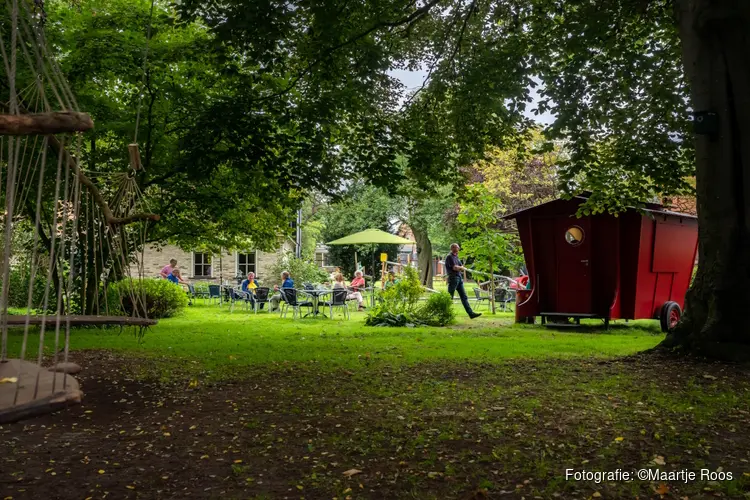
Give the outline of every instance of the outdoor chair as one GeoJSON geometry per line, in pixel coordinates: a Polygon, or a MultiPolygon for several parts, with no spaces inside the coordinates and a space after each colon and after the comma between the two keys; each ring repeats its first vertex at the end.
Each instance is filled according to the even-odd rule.
{"type": "Polygon", "coordinates": [[[280,290],[281,294],[282,302],[280,305],[280,317],[286,318],[289,308],[292,308],[293,314],[293,319],[295,319],[299,316],[301,317],[301,307],[313,308],[313,305],[311,301],[307,301],[299,302],[298,297],[297,290],[292,288],[283,288],[280,290]]]}
{"type": "Polygon", "coordinates": [[[475,300],[477,309],[478,309],[480,305],[486,301],[488,310],[489,310],[490,306],[490,298],[491,297],[482,295],[482,291],[478,288],[474,287],[476,288],[473,288],[475,296],[475,300]]]}
{"type": "Polygon", "coordinates": [[[332,294],[331,301],[321,302],[320,301],[319,306],[325,307],[329,307],[330,311],[330,317],[333,318],[333,314],[334,308],[340,308],[345,318],[349,319],[350,317],[349,310],[347,304],[347,300],[348,290],[344,289],[333,289],[332,294]]]}
{"type": "Polygon", "coordinates": [[[198,299],[199,298],[204,300],[205,301],[208,297],[209,295],[207,291],[197,291],[194,284],[188,284],[189,291],[192,296],[192,298],[198,299]]]}
{"type": "Polygon", "coordinates": [[[503,311],[507,313],[509,306],[512,312],[512,305],[515,300],[515,296],[513,292],[506,288],[502,287],[500,288],[496,288],[495,293],[495,300],[496,304],[502,304],[503,311]]]}
{"type": "Polygon", "coordinates": [[[208,285],[208,290],[207,297],[206,297],[209,302],[210,303],[212,299],[213,300],[217,300],[221,301],[221,289],[220,285],[208,285]]]}
{"type": "Polygon", "coordinates": [[[260,287],[255,290],[254,299],[254,311],[257,315],[257,313],[262,304],[270,303],[270,289],[266,287],[260,287]]]}
{"type": "Polygon", "coordinates": [[[247,293],[237,290],[231,287],[228,287],[229,296],[230,304],[230,312],[232,312],[235,302],[241,302],[244,308],[247,310],[248,304],[251,300],[247,293]]]}

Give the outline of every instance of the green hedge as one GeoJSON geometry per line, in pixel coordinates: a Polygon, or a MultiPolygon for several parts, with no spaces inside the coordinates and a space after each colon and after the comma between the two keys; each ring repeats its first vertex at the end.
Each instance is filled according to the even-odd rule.
{"type": "Polygon", "coordinates": [[[154,319],[167,318],[173,316],[183,310],[188,305],[188,298],[183,288],[167,280],[161,279],[145,279],[139,280],[125,279],[109,285],[108,296],[108,303],[111,311],[118,311],[122,314],[130,316],[148,317],[154,319]]]}

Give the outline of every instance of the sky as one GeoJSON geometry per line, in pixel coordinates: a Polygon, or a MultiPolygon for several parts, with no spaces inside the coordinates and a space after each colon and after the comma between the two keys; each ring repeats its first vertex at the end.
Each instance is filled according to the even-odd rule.
{"type": "MultiPolygon", "coordinates": [[[[389,73],[400,80],[406,87],[409,92],[417,89],[422,86],[425,77],[427,73],[424,71],[412,71],[400,70],[393,70],[389,73]]],[[[530,118],[543,125],[548,125],[554,120],[554,116],[548,112],[537,116],[531,111],[536,108],[539,101],[539,95],[537,91],[538,87],[534,89],[530,89],[532,101],[528,106],[525,115],[530,118]]]]}

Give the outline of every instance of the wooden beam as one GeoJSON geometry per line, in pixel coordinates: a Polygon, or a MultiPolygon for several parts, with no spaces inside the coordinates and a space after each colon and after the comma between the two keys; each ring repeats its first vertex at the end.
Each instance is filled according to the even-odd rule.
{"type": "Polygon", "coordinates": [[[128,146],[129,155],[131,167],[135,171],[139,171],[142,167],[138,143],[134,143],[129,145],[128,146]]]}
{"type": "MultiPolygon", "coordinates": [[[[61,326],[68,323],[72,326],[98,325],[100,326],[107,325],[134,326],[151,326],[155,325],[159,322],[154,319],[140,318],[124,316],[63,315],[62,316],[52,315],[47,316],[33,315],[28,317],[28,319],[30,325],[40,325],[45,322],[48,327],[55,325],[59,319],[61,326]]],[[[0,323],[4,323],[10,326],[25,326],[28,316],[22,315],[11,315],[4,317],[0,317],[0,323]]]]}
{"type": "Polygon", "coordinates": [[[0,135],[20,136],[27,135],[49,135],[61,133],[83,132],[93,129],[94,123],[89,114],[77,112],[52,112],[50,113],[11,115],[4,114],[0,116],[0,135]]]}

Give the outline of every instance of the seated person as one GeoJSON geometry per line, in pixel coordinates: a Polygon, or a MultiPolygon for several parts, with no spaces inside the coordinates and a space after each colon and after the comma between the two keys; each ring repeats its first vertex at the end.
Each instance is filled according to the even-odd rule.
{"type": "Polygon", "coordinates": [[[178,268],[174,268],[171,272],[167,277],[168,280],[176,284],[184,284],[186,285],[187,283],[181,276],[180,270],[178,268]]]}
{"type": "MultiPolygon", "coordinates": [[[[250,302],[251,306],[254,306],[255,299],[254,292],[258,287],[258,283],[255,279],[255,275],[253,272],[249,272],[246,279],[241,282],[241,291],[245,293],[246,299],[250,302]]],[[[263,308],[263,304],[261,302],[260,306],[261,310],[263,308]]]]}
{"type": "Polygon", "coordinates": [[[387,289],[393,286],[398,283],[398,280],[397,280],[393,271],[389,271],[389,272],[386,279],[385,288],[387,289]]]}
{"type": "MultiPolygon", "coordinates": [[[[347,294],[347,300],[356,300],[358,304],[358,310],[362,312],[365,308],[363,303],[363,299],[361,293],[357,291],[352,291],[347,294]]],[[[340,272],[335,278],[335,282],[333,286],[333,290],[342,289],[347,289],[343,276],[340,272]]]]}
{"type": "MultiPolygon", "coordinates": [[[[290,288],[293,289],[294,287],[294,282],[291,277],[289,271],[282,271],[281,276],[282,284],[280,288],[278,285],[274,286],[274,291],[278,292],[282,289],[290,288]]],[[[279,304],[282,299],[280,293],[271,297],[270,300],[271,306],[270,311],[275,311],[279,309],[279,304]]]]}
{"type": "Polygon", "coordinates": [[[330,281],[331,282],[335,283],[336,279],[336,276],[341,273],[341,271],[339,267],[336,267],[333,272],[329,275],[330,281]]]}
{"type": "Polygon", "coordinates": [[[364,279],[362,271],[355,271],[355,278],[351,281],[350,286],[353,290],[353,291],[358,292],[366,287],[365,279],[364,279]]]}

